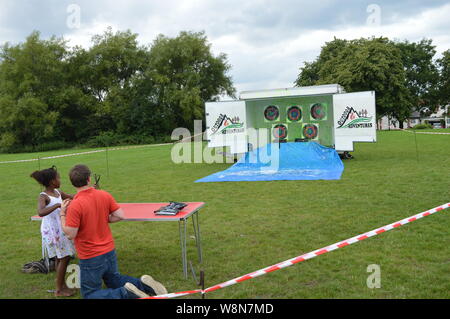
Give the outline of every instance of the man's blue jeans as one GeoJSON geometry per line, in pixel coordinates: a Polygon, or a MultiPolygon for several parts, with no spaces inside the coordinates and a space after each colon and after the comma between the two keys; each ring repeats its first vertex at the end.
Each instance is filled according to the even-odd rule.
{"type": "Polygon", "coordinates": [[[156,293],[151,288],[143,284],[140,279],[120,274],[118,269],[116,252],[113,249],[111,252],[88,259],[80,260],[79,262],[80,270],[81,292],[83,298],[90,299],[132,299],[137,297],[125,289],[124,286],[127,282],[134,284],[137,288],[145,292],[150,295],[154,295],[156,293]],[[108,289],[102,289],[102,282],[103,280],[107,288],[108,289]]]}

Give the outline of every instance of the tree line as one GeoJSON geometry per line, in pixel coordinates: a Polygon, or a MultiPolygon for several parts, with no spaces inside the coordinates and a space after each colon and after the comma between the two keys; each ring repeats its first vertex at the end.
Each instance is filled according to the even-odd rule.
{"type": "Polygon", "coordinates": [[[403,123],[413,111],[422,111],[429,114],[437,111],[440,107],[443,108],[450,103],[450,49],[442,53],[442,58],[436,59],[436,48],[433,44],[431,39],[423,39],[417,42],[401,41],[392,41],[384,37],[349,40],[335,38],[323,46],[319,55],[313,62],[305,62],[294,85],[301,86],[335,83],[342,85],[347,92],[372,90],[376,91],[376,101],[377,117],[389,116],[398,120],[402,129],[403,123]]]}
{"type": "MultiPolygon", "coordinates": [[[[113,32],[110,28],[102,34],[93,36],[90,48],[68,47],[68,41],[54,36],[46,40],[36,31],[32,32],[23,43],[13,45],[6,42],[0,49],[0,151],[36,151],[64,147],[73,143],[90,143],[94,146],[118,143],[149,143],[166,140],[175,127],[192,128],[194,119],[204,119],[204,102],[218,100],[221,95],[235,96],[235,89],[228,73],[231,67],[225,54],[214,55],[204,32],[180,32],[178,36],[171,38],[160,34],[151,44],[140,45],[137,40],[138,35],[128,30],[113,32]]],[[[436,59],[436,49],[431,40],[426,39],[416,42],[394,41],[381,37],[350,40],[335,39],[325,44],[316,60],[304,63],[294,84],[300,86],[337,83],[343,86],[347,92],[371,90],[376,91],[377,117],[389,116],[403,122],[414,110],[426,110],[432,112],[450,103],[450,50],[443,52],[441,58],[436,59]]]]}
{"type": "Polygon", "coordinates": [[[5,151],[41,150],[60,147],[73,143],[99,142],[111,144],[120,140],[131,143],[151,142],[164,139],[177,127],[192,128],[194,119],[203,118],[205,100],[216,100],[222,95],[234,96],[235,92],[231,78],[228,74],[230,67],[225,54],[214,55],[204,32],[180,32],[178,36],[170,38],[160,34],[150,45],[139,45],[137,35],[128,30],[113,33],[110,28],[102,34],[93,36],[89,50],[79,46],[69,47],[66,39],[53,36],[49,40],[41,39],[39,31],[32,32],[23,43],[12,45],[7,43],[2,46],[0,52],[0,150],[5,151]]]}

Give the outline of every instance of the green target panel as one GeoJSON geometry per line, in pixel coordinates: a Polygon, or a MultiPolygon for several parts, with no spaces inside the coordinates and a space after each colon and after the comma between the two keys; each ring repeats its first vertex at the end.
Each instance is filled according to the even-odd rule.
{"type": "Polygon", "coordinates": [[[256,129],[268,129],[267,139],[269,143],[278,140],[290,142],[294,142],[298,139],[306,139],[317,142],[328,147],[333,146],[333,130],[332,95],[320,95],[316,96],[280,97],[258,99],[246,101],[247,109],[247,118],[252,120],[251,126],[256,129]],[[305,127],[307,124],[312,126],[305,127]]]}

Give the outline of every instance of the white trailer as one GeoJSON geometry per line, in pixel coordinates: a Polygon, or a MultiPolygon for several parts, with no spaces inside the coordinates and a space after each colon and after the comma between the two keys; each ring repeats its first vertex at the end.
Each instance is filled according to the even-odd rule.
{"type": "Polygon", "coordinates": [[[376,142],[376,124],[375,91],[346,93],[340,85],[336,84],[279,89],[241,92],[239,100],[216,102],[208,102],[205,105],[207,137],[209,147],[230,147],[230,153],[237,154],[247,152],[251,143],[252,130],[266,129],[269,133],[264,141],[259,140],[257,147],[273,142],[315,141],[325,146],[334,148],[341,153],[354,151],[354,142],[376,142]]]}

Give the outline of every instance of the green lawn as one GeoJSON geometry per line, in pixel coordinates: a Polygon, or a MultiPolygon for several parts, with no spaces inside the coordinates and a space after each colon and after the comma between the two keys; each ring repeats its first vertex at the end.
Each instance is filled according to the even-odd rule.
{"type": "MultiPolygon", "coordinates": [[[[450,201],[450,136],[417,134],[417,155],[414,134],[398,131],[378,132],[378,143],[355,143],[354,159],[344,161],[345,168],[341,181],[300,181],[193,183],[198,179],[226,168],[231,164],[173,164],[170,157],[171,145],[139,148],[109,152],[109,178],[106,174],[106,152],[40,161],[41,168],[56,165],[62,176],[62,189],[67,192],[74,192],[66,174],[74,164],[85,163],[97,174],[102,174],[101,186],[112,193],[119,202],[203,201],[208,204],[199,212],[207,287],[322,247],[437,206],[450,201]]],[[[208,294],[206,298],[450,298],[450,210],[446,210],[394,230],[296,265],[208,294]],[[381,289],[369,289],[366,284],[369,264],[378,264],[381,268],[381,289]]],[[[40,187],[28,175],[39,166],[37,161],[11,164],[0,164],[1,204],[0,209],[1,253],[0,298],[53,298],[47,289],[54,289],[54,274],[23,274],[20,270],[24,263],[41,258],[40,222],[30,222],[29,217],[34,214],[40,187]]],[[[177,223],[122,222],[112,225],[121,273],[137,276],[147,273],[164,283],[170,292],[197,288],[192,278],[183,279],[177,223]]],[[[36,154],[0,154],[0,161],[41,157],[74,152],[67,150],[36,154]]],[[[195,239],[190,238],[194,230],[189,222],[188,253],[191,260],[196,261],[195,239]]]]}

